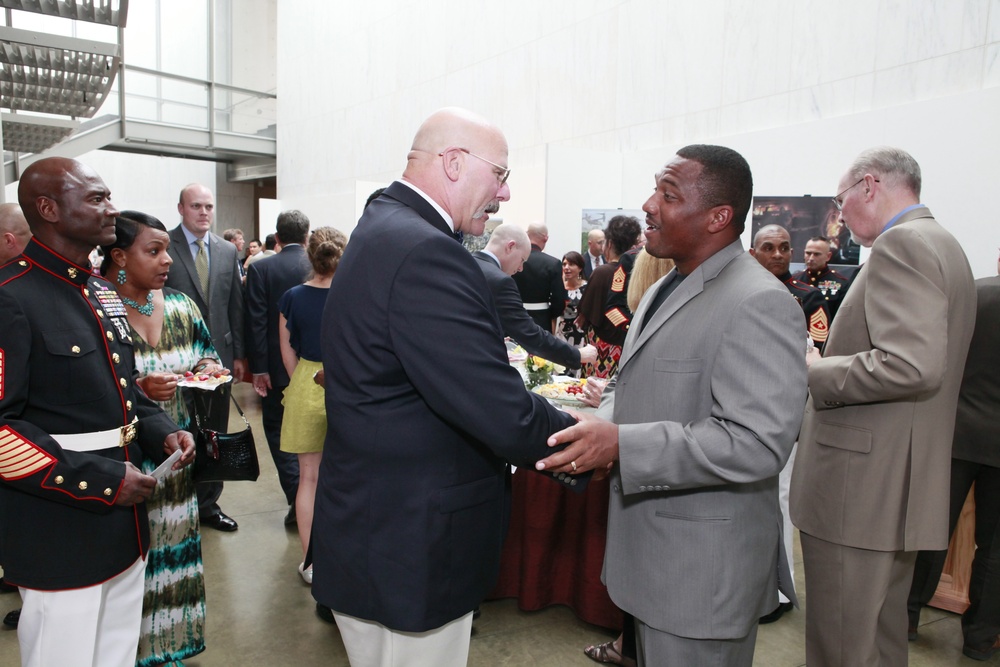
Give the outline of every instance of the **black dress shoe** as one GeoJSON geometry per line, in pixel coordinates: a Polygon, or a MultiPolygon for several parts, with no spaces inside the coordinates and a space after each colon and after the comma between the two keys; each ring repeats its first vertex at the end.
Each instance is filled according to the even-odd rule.
{"type": "Polygon", "coordinates": [[[325,606],[317,602],[316,605],[316,615],[322,620],[328,623],[334,624],[335,620],[331,608],[325,606]]]}
{"type": "Polygon", "coordinates": [[[17,609],[12,611],[5,615],[3,619],[3,624],[9,627],[14,628],[18,627],[19,618],[21,613],[21,609],[17,609]]]}
{"type": "Polygon", "coordinates": [[[963,646],[963,653],[965,656],[978,661],[985,661],[989,659],[998,652],[1000,652],[1000,635],[994,641],[992,645],[984,649],[978,649],[967,646],[963,646]]]}
{"type": "Polygon", "coordinates": [[[294,504],[289,506],[289,510],[284,519],[284,525],[289,526],[297,524],[296,512],[294,504]]]}
{"type": "Polygon", "coordinates": [[[220,512],[200,519],[201,526],[207,526],[223,532],[232,532],[237,530],[238,526],[237,522],[220,511],[220,512]]]}
{"type": "Polygon", "coordinates": [[[18,587],[8,583],[3,577],[0,577],[0,593],[10,593],[18,591],[18,587]]]}
{"type": "Polygon", "coordinates": [[[767,624],[776,622],[787,612],[791,611],[795,606],[790,602],[785,603],[780,603],[775,610],[764,616],[760,617],[759,624],[767,624]]]}

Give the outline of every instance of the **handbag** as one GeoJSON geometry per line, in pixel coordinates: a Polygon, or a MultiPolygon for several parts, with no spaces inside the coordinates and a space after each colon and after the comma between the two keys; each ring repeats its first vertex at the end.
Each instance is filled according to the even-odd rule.
{"type": "MultiPolygon", "coordinates": [[[[235,433],[227,433],[201,425],[208,422],[206,415],[208,401],[194,398],[193,404],[202,408],[193,410],[197,429],[195,435],[194,481],[199,482],[222,481],[256,481],[260,472],[255,443],[251,427],[235,398],[230,391],[230,397],[240,416],[246,425],[246,429],[235,433]]],[[[203,390],[197,390],[198,394],[210,393],[203,390]]]]}

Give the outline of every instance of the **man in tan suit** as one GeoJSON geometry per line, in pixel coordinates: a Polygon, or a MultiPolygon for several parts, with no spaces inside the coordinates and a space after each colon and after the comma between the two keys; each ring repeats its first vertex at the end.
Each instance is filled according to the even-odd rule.
{"type": "Polygon", "coordinates": [[[815,351],[808,358],[810,391],[791,486],[792,521],[800,529],[807,591],[806,648],[809,667],[907,664],[906,602],[917,550],[947,547],[950,456],[958,392],[975,317],[976,296],[971,271],[960,245],[919,202],[921,180],[919,164],[903,150],[885,147],[864,151],[841,178],[835,203],[854,240],[872,250],[840,308],[822,357],[815,351]]]}

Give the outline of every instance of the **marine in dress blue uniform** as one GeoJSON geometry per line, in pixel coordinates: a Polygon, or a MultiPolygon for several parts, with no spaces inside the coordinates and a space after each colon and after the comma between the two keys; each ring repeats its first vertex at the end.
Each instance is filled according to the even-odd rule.
{"type": "Polygon", "coordinates": [[[137,387],[129,325],[123,304],[111,283],[92,275],[85,248],[75,262],[50,247],[79,248],[87,235],[101,234],[117,214],[101,179],[81,163],[59,157],[38,161],[25,172],[19,189],[20,201],[35,234],[22,255],[0,268],[0,312],[4,312],[5,326],[0,329],[0,558],[8,581],[21,587],[25,603],[18,630],[23,664],[123,664],[101,642],[113,634],[122,655],[127,655],[130,633],[107,628],[106,620],[117,615],[112,602],[79,619],[77,635],[64,634],[54,643],[56,620],[49,617],[50,609],[32,611],[31,594],[102,586],[138,567],[138,605],[134,611],[134,642],[131,647],[132,663],[139,637],[143,562],[149,542],[145,500],[155,483],[136,469],[144,456],[163,462],[167,449],[185,448],[184,463],[193,460],[193,441],[137,387]],[[55,657],[58,642],[70,658],[55,657]],[[91,645],[73,644],[82,635],[91,645]],[[45,658],[38,655],[40,645],[45,645],[45,658]],[[60,192],[52,198],[43,192],[60,192]]]}

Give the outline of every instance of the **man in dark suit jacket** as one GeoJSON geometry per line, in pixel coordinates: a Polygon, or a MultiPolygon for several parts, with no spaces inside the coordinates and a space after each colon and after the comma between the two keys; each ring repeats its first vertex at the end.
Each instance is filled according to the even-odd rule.
{"type": "Polygon", "coordinates": [[[527,352],[572,369],[580,368],[582,364],[596,362],[596,349],[591,345],[577,348],[542,328],[530,317],[524,308],[512,277],[521,270],[530,252],[530,244],[526,233],[516,225],[505,222],[494,229],[484,250],[473,253],[485,276],[493,297],[504,334],[519,343],[527,352]]]}
{"type": "Polygon", "coordinates": [[[543,252],[548,239],[548,229],[542,222],[532,222],[527,229],[527,234],[531,244],[531,254],[525,262],[522,271],[514,276],[523,305],[535,322],[544,329],[550,332],[554,332],[553,323],[562,313],[568,296],[562,281],[562,266],[560,260],[543,252]]]}
{"type": "MultiPolygon", "coordinates": [[[[970,605],[963,615],[964,654],[972,659],[987,660],[1000,649],[1000,537],[997,530],[1000,513],[1000,439],[997,434],[996,418],[1000,408],[1000,275],[977,280],[977,316],[958,399],[951,465],[950,532],[954,530],[971,487],[975,484],[975,551],[969,589],[970,605]]],[[[921,551],[918,555],[908,603],[910,638],[916,639],[920,610],[933,597],[947,557],[947,551],[921,551]]]]}
{"type": "MultiPolygon", "coordinates": [[[[214,345],[224,366],[232,370],[236,383],[246,372],[244,345],[244,310],[242,284],[236,247],[210,231],[214,220],[214,196],[208,188],[199,184],[190,184],[181,190],[178,209],[183,222],[170,232],[169,254],[175,260],[165,285],[187,295],[195,302],[208,326],[214,345]],[[203,259],[197,259],[201,251],[206,255],[203,259]]],[[[201,524],[227,532],[237,530],[237,523],[221,511],[218,502],[223,486],[222,482],[204,482],[197,485],[201,524]]],[[[215,401],[210,419],[216,429],[228,430],[229,401],[215,401]]]]}
{"type": "Polygon", "coordinates": [[[292,210],[280,213],[276,223],[276,235],[282,251],[252,264],[247,271],[246,292],[246,314],[249,362],[255,390],[261,397],[262,421],[266,439],[277,470],[280,484],[290,508],[284,523],[291,524],[295,521],[294,502],[298,487],[299,469],[297,456],[280,450],[280,437],[284,408],[282,404],[283,392],[290,380],[281,357],[279,341],[279,316],[278,301],[287,290],[306,281],[311,269],[304,247],[309,235],[309,220],[301,211],[292,210]]]}
{"type": "Polygon", "coordinates": [[[382,664],[384,650],[394,643],[417,664],[466,666],[473,611],[492,587],[498,574],[505,507],[505,460],[525,466],[550,452],[545,439],[574,420],[524,388],[520,375],[509,365],[492,296],[477,262],[454,237],[454,233],[483,234],[488,203],[509,198],[506,140],[500,130],[464,109],[443,109],[428,117],[415,136],[402,179],[394,182],[365,210],[338,267],[323,315],[323,349],[328,427],[316,494],[313,539],[315,598],[333,610],[352,665],[382,664]]]}
{"type": "Polygon", "coordinates": [[[588,247],[584,255],[584,277],[589,280],[590,276],[595,268],[605,263],[604,256],[603,257],[606,241],[603,230],[597,229],[593,229],[588,233],[587,242],[588,247]]]}

